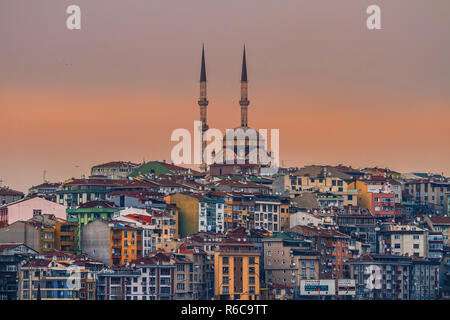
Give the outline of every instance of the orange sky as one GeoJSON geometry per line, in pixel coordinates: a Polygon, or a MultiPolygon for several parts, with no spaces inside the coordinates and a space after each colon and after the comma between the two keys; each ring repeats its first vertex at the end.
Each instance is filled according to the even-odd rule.
{"type": "Polygon", "coordinates": [[[365,29],[365,8],[374,1],[290,1],[248,0],[214,3],[204,0],[167,2],[163,1],[77,1],[82,9],[82,31],[65,30],[65,9],[72,1],[43,0],[38,4],[20,0],[5,0],[0,5],[0,36],[6,45],[0,51],[0,127],[2,131],[0,154],[0,179],[9,186],[23,191],[42,181],[43,170],[47,170],[47,180],[61,181],[69,177],[88,173],[92,165],[115,160],[169,160],[171,147],[170,134],[176,128],[192,129],[193,121],[200,117],[197,103],[201,44],[205,41],[208,82],[208,125],[224,130],[239,125],[239,83],[242,44],[246,42],[249,73],[249,124],[255,128],[279,128],[281,165],[332,164],[342,163],[359,167],[379,165],[402,171],[429,171],[450,175],[450,67],[449,60],[450,1],[438,0],[428,3],[421,1],[376,1],[382,6],[383,30],[373,33],[365,29]]]}

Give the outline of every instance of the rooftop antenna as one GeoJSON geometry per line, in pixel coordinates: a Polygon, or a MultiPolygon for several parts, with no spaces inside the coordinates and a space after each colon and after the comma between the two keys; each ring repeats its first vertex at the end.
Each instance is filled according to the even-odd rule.
{"type": "Polygon", "coordinates": [[[44,170],[43,173],[43,181],[45,184],[46,180],[46,170],[44,170]]]}

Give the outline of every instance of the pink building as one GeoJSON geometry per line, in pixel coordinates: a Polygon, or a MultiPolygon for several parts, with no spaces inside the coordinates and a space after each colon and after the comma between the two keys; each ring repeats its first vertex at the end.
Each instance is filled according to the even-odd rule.
{"type": "Polygon", "coordinates": [[[66,219],[66,207],[62,205],[44,199],[39,197],[32,197],[19,200],[15,202],[9,203],[0,207],[0,227],[4,227],[13,223],[17,221],[25,221],[31,218],[36,215],[43,214],[50,214],[55,216],[58,218],[66,219]]]}

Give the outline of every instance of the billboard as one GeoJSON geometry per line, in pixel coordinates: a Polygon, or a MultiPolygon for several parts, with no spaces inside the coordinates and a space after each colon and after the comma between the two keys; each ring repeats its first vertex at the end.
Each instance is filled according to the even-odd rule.
{"type": "Polygon", "coordinates": [[[353,279],[338,279],[338,285],[337,292],[338,290],[338,295],[356,295],[356,281],[353,279]]]}
{"type": "Polygon", "coordinates": [[[300,294],[306,296],[329,295],[334,295],[336,294],[335,289],[335,280],[301,280],[300,287],[300,294]]]}

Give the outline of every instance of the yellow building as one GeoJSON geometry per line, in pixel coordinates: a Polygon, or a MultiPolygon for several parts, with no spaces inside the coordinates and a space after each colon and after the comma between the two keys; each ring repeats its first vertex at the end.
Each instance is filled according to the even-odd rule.
{"type": "Polygon", "coordinates": [[[154,250],[164,249],[166,247],[166,243],[172,241],[179,237],[175,230],[174,226],[175,220],[172,215],[174,212],[162,211],[160,212],[153,212],[152,219],[152,224],[156,227],[153,231],[152,236],[155,240],[154,246],[154,250]]]}
{"type": "Polygon", "coordinates": [[[233,230],[233,205],[234,205],[233,201],[233,197],[225,197],[224,204],[224,231],[225,233],[229,231],[233,230]]]}
{"type": "Polygon", "coordinates": [[[190,234],[198,233],[199,217],[199,201],[197,197],[190,195],[178,193],[166,197],[166,202],[173,204],[179,209],[178,214],[178,233],[181,238],[185,237],[190,234]]]}
{"type": "Polygon", "coordinates": [[[283,198],[280,205],[280,229],[282,232],[287,231],[290,227],[290,217],[291,213],[289,211],[290,206],[290,202],[289,199],[284,200],[283,198]]]}
{"type": "Polygon", "coordinates": [[[343,197],[343,205],[346,206],[348,205],[357,206],[357,192],[348,185],[352,178],[351,176],[340,171],[333,167],[327,166],[307,166],[291,174],[281,175],[275,179],[273,188],[274,194],[287,194],[292,198],[304,192],[311,192],[332,193],[343,197]]]}
{"type": "Polygon", "coordinates": [[[252,243],[232,242],[219,244],[219,250],[214,253],[214,295],[216,300],[260,300],[260,254],[256,252],[252,243]]]}
{"type": "Polygon", "coordinates": [[[368,191],[368,187],[367,183],[363,180],[355,180],[349,184],[349,188],[356,189],[357,191],[357,205],[363,208],[369,209],[372,207],[371,200],[371,195],[368,191]]]}

